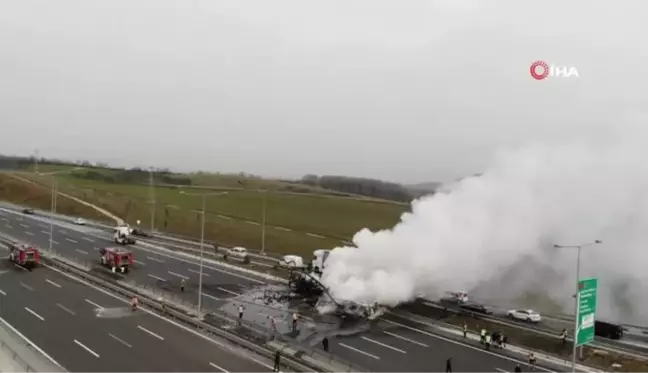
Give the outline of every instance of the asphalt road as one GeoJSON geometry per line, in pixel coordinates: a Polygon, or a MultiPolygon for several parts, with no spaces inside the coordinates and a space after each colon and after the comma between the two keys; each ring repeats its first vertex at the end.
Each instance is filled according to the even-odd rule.
{"type": "Polygon", "coordinates": [[[256,356],[249,357],[246,353],[229,346],[224,341],[219,345],[193,333],[189,330],[142,311],[131,312],[128,303],[73,280],[62,274],[44,267],[29,272],[15,268],[5,261],[0,269],[0,316],[46,352],[56,361],[70,371],[182,371],[186,372],[203,371],[270,371],[263,358],[256,356]]]}

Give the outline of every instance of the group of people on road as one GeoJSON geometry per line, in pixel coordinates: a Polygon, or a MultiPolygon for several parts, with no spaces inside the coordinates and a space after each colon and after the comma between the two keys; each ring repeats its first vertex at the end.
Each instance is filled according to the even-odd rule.
{"type": "MultiPolygon", "coordinates": [[[[485,329],[482,328],[480,331],[480,343],[484,345],[488,351],[492,345],[499,348],[505,348],[508,342],[508,338],[501,332],[497,331],[490,333],[485,329]]],[[[468,325],[464,324],[464,337],[466,337],[467,331],[467,326],[468,325]]]]}

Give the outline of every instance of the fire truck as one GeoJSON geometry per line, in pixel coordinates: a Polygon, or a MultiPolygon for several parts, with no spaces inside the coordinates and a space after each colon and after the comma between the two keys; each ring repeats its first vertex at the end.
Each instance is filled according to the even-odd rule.
{"type": "Polygon", "coordinates": [[[10,251],[9,260],[14,263],[28,269],[31,269],[37,266],[40,260],[40,255],[39,250],[35,247],[26,244],[16,243],[11,244],[9,249],[10,251]]]}
{"type": "Polygon", "coordinates": [[[111,268],[112,272],[118,272],[125,273],[129,271],[129,266],[133,265],[134,259],[132,252],[123,248],[116,247],[118,248],[108,247],[110,248],[103,248],[99,250],[100,256],[99,261],[101,265],[106,266],[111,268]]]}

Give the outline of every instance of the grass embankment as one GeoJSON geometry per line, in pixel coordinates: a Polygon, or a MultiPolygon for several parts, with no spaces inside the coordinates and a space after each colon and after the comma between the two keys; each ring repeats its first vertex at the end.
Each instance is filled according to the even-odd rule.
{"type": "MultiPolygon", "coordinates": [[[[325,195],[285,193],[270,189],[266,193],[248,189],[232,189],[231,185],[220,187],[210,185],[208,192],[227,190],[228,195],[212,196],[206,199],[206,220],[205,235],[207,239],[228,246],[243,246],[257,251],[261,245],[261,221],[264,194],[266,198],[266,251],[280,253],[295,253],[309,256],[314,249],[336,247],[351,239],[353,235],[362,228],[381,229],[392,227],[409,207],[399,204],[325,195]]],[[[144,228],[150,227],[151,209],[148,185],[138,185],[103,183],[75,177],[69,173],[56,174],[60,191],[72,195],[111,211],[133,225],[140,219],[144,228]]],[[[169,186],[159,187],[155,188],[156,207],[155,226],[162,231],[196,237],[200,234],[200,221],[201,197],[180,194],[184,188],[169,186]]],[[[19,173],[24,177],[47,187],[51,186],[52,176],[39,176],[32,173],[19,173]]],[[[61,168],[50,171],[41,168],[39,172],[55,172],[61,168]]],[[[194,193],[199,191],[194,187],[187,191],[194,193]]]]}
{"type": "MultiPolygon", "coordinates": [[[[0,173],[0,200],[2,200],[20,205],[27,206],[43,210],[51,210],[51,191],[44,187],[23,182],[14,178],[7,174],[0,173]]],[[[57,198],[57,208],[58,212],[66,215],[77,216],[100,221],[107,221],[106,217],[99,213],[95,210],[64,197],[57,198]]]]}

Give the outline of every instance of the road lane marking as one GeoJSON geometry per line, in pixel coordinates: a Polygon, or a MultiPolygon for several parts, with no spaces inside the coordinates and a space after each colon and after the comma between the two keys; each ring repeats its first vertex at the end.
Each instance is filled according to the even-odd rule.
{"type": "Polygon", "coordinates": [[[170,271],[168,271],[168,273],[174,276],[179,277],[186,280],[190,278],[189,277],[170,271]]]}
{"type": "Polygon", "coordinates": [[[133,346],[123,340],[110,333],[108,335],[112,338],[126,346],[130,348],[133,346]]]}
{"type": "Polygon", "coordinates": [[[203,291],[202,295],[209,298],[219,301],[223,300],[221,299],[211,295],[204,292],[203,291]]]}
{"type": "Polygon", "coordinates": [[[59,230],[59,233],[64,234],[66,234],[66,231],[62,230],[59,230]]]}
{"type": "Polygon", "coordinates": [[[44,228],[48,228],[50,227],[44,224],[39,224],[40,227],[44,228]]]}
{"type": "Polygon", "coordinates": [[[91,354],[97,358],[98,358],[101,356],[95,352],[77,340],[75,338],[73,341],[78,345],[91,354]]]}
{"type": "Polygon", "coordinates": [[[397,334],[385,331],[383,331],[383,333],[402,340],[407,341],[414,344],[424,347],[429,347],[429,346],[423,343],[401,336],[397,334]]]}
{"type": "Polygon", "coordinates": [[[74,250],[82,254],[86,255],[90,254],[88,252],[80,249],[76,249],[74,250]]]}
{"type": "Polygon", "coordinates": [[[87,299],[84,299],[86,302],[100,309],[104,309],[105,308],[96,303],[87,299]]]}
{"type": "Polygon", "coordinates": [[[136,260],[134,260],[134,263],[136,263],[140,265],[144,266],[147,265],[143,262],[136,260]]]}
{"type": "Polygon", "coordinates": [[[33,233],[29,231],[25,231],[25,234],[32,236],[34,236],[34,234],[33,233]]]}
{"type": "Polygon", "coordinates": [[[87,241],[90,242],[94,242],[94,240],[87,237],[83,237],[82,239],[87,241]]]}
{"type": "Polygon", "coordinates": [[[59,303],[55,304],[60,308],[74,316],[75,315],[76,315],[75,313],[59,303]]]}
{"type": "Polygon", "coordinates": [[[369,338],[364,336],[362,336],[361,339],[362,339],[369,342],[385,347],[404,354],[406,353],[406,351],[390,346],[386,344],[369,338]]]}
{"type": "Polygon", "coordinates": [[[51,233],[49,231],[41,230],[40,232],[46,235],[48,235],[51,233]]]}
{"type": "Polygon", "coordinates": [[[209,365],[225,373],[229,373],[228,371],[221,367],[211,362],[209,362],[209,365]]]}
{"type": "Polygon", "coordinates": [[[0,322],[3,324],[13,332],[20,337],[31,347],[32,347],[51,362],[62,369],[62,371],[67,371],[62,366],[42,349],[28,338],[24,334],[19,331],[13,326],[7,322],[0,316],[0,322]]]}
{"type": "Polygon", "coordinates": [[[24,228],[28,228],[30,227],[25,224],[20,223],[20,226],[24,228]]]}
{"type": "Polygon", "coordinates": [[[58,288],[62,288],[62,286],[48,279],[46,279],[46,282],[58,288]]]}
{"type": "Polygon", "coordinates": [[[3,217],[4,218],[1,218],[3,221],[8,222],[10,221],[8,219],[3,217]]]}
{"type": "Polygon", "coordinates": [[[250,221],[246,221],[247,224],[255,225],[259,225],[259,224],[258,222],[250,221]]]}
{"type": "Polygon", "coordinates": [[[322,239],[326,237],[317,234],[311,233],[306,233],[307,236],[318,238],[322,238],[322,239]]]}
{"type": "Polygon", "coordinates": [[[20,285],[31,291],[33,291],[35,290],[31,287],[27,285],[22,282],[20,282],[20,285]]]}
{"type": "Polygon", "coordinates": [[[14,227],[9,224],[5,224],[5,227],[8,228],[12,229],[14,227]]]}
{"type": "Polygon", "coordinates": [[[159,281],[166,282],[166,280],[160,277],[150,274],[148,274],[148,276],[155,279],[159,281]]]}
{"type": "Polygon", "coordinates": [[[26,307],[24,307],[25,310],[42,321],[45,321],[45,319],[41,316],[32,310],[26,307]]]}
{"type": "Polygon", "coordinates": [[[164,263],[164,260],[159,259],[148,256],[146,258],[150,260],[155,261],[160,263],[164,263]]]}
{"type": "Polygon", "coordinates": [[[218,287],[216,288],[224,292],[229,293],[236,296],[240,296],[241,294],[225,289],[221,287],[218,287]]]}
{"type": "Polygon", "coordinates": [[[68,238],[65,239],[68,241],[74,243],[78,243],[78,241],[68,238]]]}
{"type": "Polygon", "coordinates": [[[494,368],[498,371],[504,373],[508,373],[508,371],[500,368],[494,368]]]}
{"type": "Polygon", "coordinates": [[[152,336],[157,338],[161,340],[164,340],[164,338],[157,334],[145,328],[140,325],[138,325],[137,328],[151,335],[152,336]]]}
{"type": "Polygon", "coordinates": [[[283,227],[274,227],[275,229],[285,231],[292,231],[291,229],[283,227]]]}
{"type": "MultiPolygon", "coordinates": [[[[191,272],[195,273],[200,275],[200,271],[198,270],[196,270],[189,268],[188,271],[191,272]]],[[[202,275],[202,276],[207,277],[209,277],[209,274],[205,273],[204,269],[202,275]]]]}
{"type": "Polygon", "coordinates": [[[5,296],[8,294],[0,289],[0,294],[3,294],[1,295],[5,296]]]}
{"type": "Polygon", "coordinates": [[[232,218],[227,216],[221,215],[217,215],[219,218],[227,220],[232,220],[232,218]]]}
{"type": "Polygon", "coordinates": [[[59,244],[57,241],[51,240],[51,243],[54,244],[59,244]]]}
{"type": "Polygon", "coordinates": [[[343,343],[338,343],[338,345],[367,356],[377,360],[381,359],[377,356],[361,350],[354,347],[352,347],[343,343]]]}

